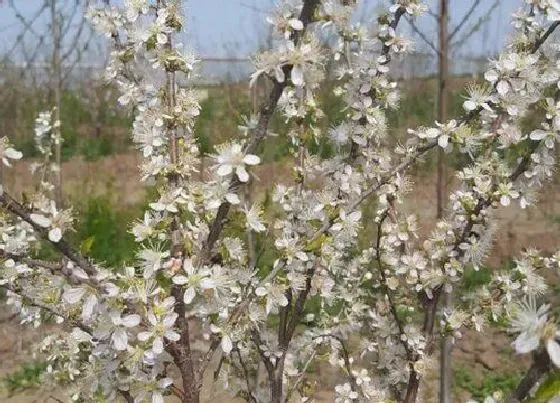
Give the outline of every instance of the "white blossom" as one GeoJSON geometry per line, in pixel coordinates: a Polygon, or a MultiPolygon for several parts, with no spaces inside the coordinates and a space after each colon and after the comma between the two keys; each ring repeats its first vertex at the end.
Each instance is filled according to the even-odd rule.
{"type": "Polygon", "coordinates": [[[217,163],[216,167],[216,171],[219,176],[228,176],[234,172],[241,182],[247,182],[249,179],[249,175],[246,170],[245,165],[257,165],[261,162],[258,156],[250,154],[245,155],[240,144],[234,144],[222,146],[219,150],[219,154],[214,157],[217,163]]]}

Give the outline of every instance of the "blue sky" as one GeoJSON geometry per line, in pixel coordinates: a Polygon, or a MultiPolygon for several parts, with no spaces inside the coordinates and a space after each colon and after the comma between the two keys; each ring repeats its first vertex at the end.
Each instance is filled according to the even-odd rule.
{"type": "MultiPolygon", "coordinates": [[[[264,20],[266,11],[274,5],[275,0],[190,0],[185,2],[188,22],[187,28],[191,44],[199,55],[209,57],[222,57],[227,56],[244,57],[251,54],[266,38],[267,28],[264,20]]],[[[522,0],[500,0],[500,4],[493,14],[490,22],[460,48],[459,53],[464,54],[490,55],[499,50],[510,31],[510,15],[520,4],[522,0]]],[[[14,41],[22,28],[11,9],[4,5],[0,9],[0,52],[4,54],[14,41]]],[[[450,0],[451,26],[455,25],[467,11],[474,0],[450,0]]],[[[29,18],[40,6],[44,0],[14,0],[23,15],[29,18]]],[[[423,16],[418,21],[418,25],[430,38],[435,38],[436,27],[431,16],[423,16]]],[[[363,7],[374,13],[379,4],[388,4],[385,0],[362,0],[363,7]]],[[[474,13],[474,21],[488,9],[495,0],[482,0],[480,10],[474,13]]],[[[38,20],[36,26],[38,31],[46,30],[48,13],[44,13],[43,18],[38,20]]],[[[437,11],[434,1],[428,1],[433,11],[437,11]]],[[[418,38],[418,49],[425,48],[418,38]]],[[[405,22],[401,29],[410,29],[405,22]]],[[[74,0],[62,0],[71,4],[74,0]]]]}

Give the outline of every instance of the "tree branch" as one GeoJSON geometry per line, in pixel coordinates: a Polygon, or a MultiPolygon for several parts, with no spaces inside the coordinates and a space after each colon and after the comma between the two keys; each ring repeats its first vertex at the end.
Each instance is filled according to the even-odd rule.
{"type": "Polygon", "coordinates": [[[235,348],[234,352],[235,352],[240,363],[246,383],[247,391],[248,396],[247,397],[248,401],[252,403],[257,403],[257,400],[254,395],[249,372],[247,366],[242,357],[239,349],[235,348]]]}
{"type": "Polygon", "coordinates": [[[119,392],[123,397],[127,403],[134,403],[135,401],[135,400],[132,396],[129,391],[121,390],[119,390],[119,392]]]}
{"type": "Polygon", "coordinates": [[[551,361],[547,351],[545,350],[540,350],[533,355],[533,363],[524,377],[520,382],[513,394],[508,398],[507,403],[521,403],[529,394],[529,393],[534,386],[551,368],[551,361]]]}
{"type": "MultiPolygon", "coordinates": [[[[433,294],[432,299],[427,295],[425,291],[420,293],[420,298],[424,300],[425,308],[426,309],[423,328],[422,332],[426,338],[427,342],[425,351],[425,355],[430,356],[434,350],[433,337],[435,321],[439,301],[443,288],[442,284],[433,290],[433,294]]],[[[473,212],[470,216],[463,229],[453,245],[453,249],[456,254],[456,259],[465,254],[460,248],[461,244],[468,239],[475,223],[475,218],[478,217],[483,209],[488,207],[492,204],[493,196],[484,199],[480,198],[473,212]]],[[[542,141],[533,141],[529,149],[513,172],[508,178],[508,181],[513,182],[517,180],[529,167],[532,155],[540,145],[542,141]]],[[[404,403],[411,403],[415,402],[419,386],[419,377],[414,373],[410,373],[405,399],[404,403]]],[[[494,183],[492,195],[499,185],[494,183]]],[[[415,361],[419,358],[415,356],[415,361]]]]}
{"type": "Polygon", "coordinates": [[[93,335],[93,329],[79,321],[73,319],[57,311],[53,308],[38,301],[24,293],[22,289],[14,286],[10,284],[6,284],[2,286],[12,293],[20,297],[24,304],[38,308],[50,313],[56,316],[63,318],[65,322],[75,327],[79,328],[88,334],[93,335]]]}
{"type": "Polygon", "coordinates": [[[550,25],[546,32],[537,40],[531,48],[531,53],[536,53],[538,50],[544,43],[549,37],[560,25],[560,21],[555,21],[554,23],[550,25]]]}
{"type": "Polygon", "coordinates": [[[462,28],[469,20],[481,1],[482,0],[474,0],[474,1],[467,13],[464,16],[460,22],[449,35],[449,40],[450,42],[453,38],[462,28]]]}
{"type": "Polygon", "coordinates": [[[50,242],[52,246],[69,259],[74,262],[86,272],[90,276],[92,281],[94,281],[94,277],[98,274],[98,270],[88,259],[78,252],[64,239],[62,239],[58,242],[53,242],[48,239],[48,230],[40,226],[32,220],[30,216],[32,212],[17,201],[5,191],[0,196],[0,206],[9,212],[31,225],[35,231],[37,233],[44,239],[50,242]]]}
{"type": "Polygon", "coordinates": [[[415,33],[417,33],[422,40],[439,56],[440,52],[432,41],[430,41],[427,37],[416,25],[410,18],[405,18],[408,23],[411,27],[415,33]]]}
{"type": "Polygon", "coordinates": [[[495,8],[499,5],[499,0],[495,0],[494,4],[490,8],[486,13],[486,14],[479,18],[477,22],[472,26],[470,30],[465,33],[462,37],[452,43],[449,47],[454,48],[463,44],[473,35],[478,32],[482,25],[487,22],[490,18],[491,14],[495,8]]]}
{"type": "MultiPolygon", "coordinates": [[[[404,7],[400,7],[395,14],[394,19],[389,23],[389,27],[393,29],[395,31],[402,17],[405,13],[405,11],[406,11],[404,7]]],[[[381,52],[386,58],[386,60],[379,64],[387,64],[391,61],[390,52],[391,47],[385,43],[384,43],[382,48],[382,52],[381,52]]]]}
{"type": "Polygon", "coordinates": [[[348,349],[343,339],[337,335],[331,334],[322,334],[312,337],[313,341],[320,338],[331,338],[336,340],[341,346],[342,353],[343,359],[345,366],[346,371],[347,371],[350,383],[353,391],[358,392],[360,389],[357,383],[356,377],[353,375],[351,367],[350,356],[348,349]]]}
{"type": "Polygon", "coordinates": [[[62,262],[47,261],[19,256],[20,255],[9,254],[4,251],[0,250],[0,258],[10,259],[27,265],[31,267],[48,269],[50,271],[54,273],[63,270],[64,266],[62,262]]]}
{"type": "MultiPolygon", "coordinates": [[[[382,228],[383,223],[389,215],[389,211],[387,209],[382,216],[378,224],[378,230],[376,240],[376,257],[379,268],[379,272],[382,282],[383,291],[386,296],[389,303],[390,309],[399,331],[399,336],[405,335],[404,326],[401,319],[399,318],[396,305],[392,297],[391,292],[387,284],[387,278],[385,274],[381,259],[381,239],[383,235],[382,228]]],[[[409,361],[413,361],[413,353],[408,345],[407,341],[399,337],[400,340],[404,348],[409,361]]],[[[414,371],[412,364],[410,370],[414,371]]]]}
{"type": "MultiPolygon", "coordinates": [[[[274,81],[272,89],[267,100],[261,105],[257,124],[251,136],[248,140],[244,147],[244,153],[249,154],[254,153],[258,146],[267,134],[269,123],[284,89],[287,85],[287,79],[282,82],[274,81]]],[[[218,239],[225,223],[231,206],[230,202],[224,201],[219,207],[215,218],[210,226],[210,230],[201,252],[199,264],[202,264],[208,260],[211,254],[213,246],[218,239]]],[[[320,3],[320,0],[304,0],[303,7],[298,19],[304,24],[304,29],[300,31],[295,31],[292,38],[296,45],[301,41],[308,25],[314,21],[314,14],[317,7],[320,3]]],[[[231,181],[229,187],[229,192],[236,192],[241,183],[236,176],[231,181]]],[[[288,77],[292,69],[292,65],[283,67],[285,77],[288,77]]]]}

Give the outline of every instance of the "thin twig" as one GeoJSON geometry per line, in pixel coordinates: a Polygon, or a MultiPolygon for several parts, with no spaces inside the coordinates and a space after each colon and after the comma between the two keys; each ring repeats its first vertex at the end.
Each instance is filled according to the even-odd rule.
{"type": "Polygon", "coordinates": [[[451,43],[450,47],[455,48],[459,47],[467,42],[471,37],[473,35],[480,30],[483,25],[488,22],[491,16],[492,12],[496,9],[499,4],[499,0],[495,0],[495,1],[488,11],[484,15],[480,17],[474,25],[461,37],[455,41],[451,43]]]}
{"type": "Polygon", "coordinates": [[[405,19],[417,35],[438,55],[441,53],[439,51],[433,42],[419,29],[413,21],[413,20],[407,17],[405,19]]]}
{"type": "Polygon", "coordinates": [[[508,399],[506,403],[521,403],[529,394],[529,393],[541,378],[551,369],[552,365],[548,352],[544,349],[535,353],[533,357],[533,362],[527,373],[522,379],[513,393],[508,399]]]}
{"type": "Polygon", "coordinates": [[[69,259],[74,262],[86,272],[90,276],[92,281],[98,273],[98,271],[93,264],[89,262],[89,260],[76,250],[64,239],[62,239],[58,242],[49,241],[47,229],[40,226],[31,219],[32,210],[31,211],[17,201],[5,191],[0,196],[0,206],[21,219],[31,225],[35,231],[37,233],[44,239],[50,242],[52,246],[69,259]]]}
{"type": "MultiPolygon", "coordinates": [[[[280,83],[274,80],[272,89],[267,100],[262,105],[260,108],[259,118],[256,126],[243,149],[245,154],[250,154],[254,152],[267,134],[270,120],[275,111],[278,102],[287,84],[287,79],[280,83]]],[[[214,245],[218,239],[226,221],[231,205],[228,201],[224,201],[219,207],[215,217],[210,226],[210,230],[200,255],[199,265],[201,265],[209,259],[214,245]]],[[[299,19],[304,25],[304,30],[293,32],[292,39],[296,45],[300,42],[305,33],[305,29],[310,23],[314,22],[315,11],[321,0],[305,0],[300,14],[299,19]]],[[[229,192],[236,192],[241,183],[236,176],[231,181],[229,187],[229,192]]],[[[288,78],[293,67],[290,65],[283,68],[285,76],[288,78]]]]}
{"type": "Polygon", "coordinates": [[[449,40],[451,41],[452,39],[462,28],[470,19],[472,15],[478,6],[480,4],[481,0],[474,0],[474,1],[467,13],[465,14],[460,22],[449,35],[449,40]]]}
{"type": "Polygon", "coordinates": [[[348,374],[349,380],[353,390],[357,392],[360,390],[355,376],[352,371],[349,351],[343,339],[337,335],[326,333],[328,334],[321,334],[313,337],[313,341],[320,338],[331,338],[337,341],[341,346],[342,353],[343,359],[345,366],[345,368],[348,374]]]}
{"type": "Polygon", "coordinates": [[[35,300],[35,299],[24,293],[22,289],[14,286],[10,284],[6,284],[2,286],[12,293],[18,296],[22,299],[24,304],[38,308],[50,313],[51,314],[63,318],[65,322],[75,327],[79,328],[88,334],[93,335],[93,330],[90,326],[86,325],[80,321],[73,319],[66,315],[62,313],[55,310],[55,308],[51,307],[40,302],[35,300]]]}

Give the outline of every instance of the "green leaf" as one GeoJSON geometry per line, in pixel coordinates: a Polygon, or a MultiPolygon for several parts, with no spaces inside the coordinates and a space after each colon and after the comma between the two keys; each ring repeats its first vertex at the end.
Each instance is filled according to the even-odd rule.
{"type": "Polygon", "coordinates": [[[538,389],[534,397],[531,401],[533,403],[543,403],[547,402],[554,397],[560,396],[560,371],[555,371],[550,373],[547,378],[538,389]]]}
{"type": "Polygon", "coordinates": [[[88,254],[91,250],[95,240],[95,236],[92,236],[84,240],[80,243],[80,251],[84,254],[88,254]]]}
{"type": "Polygon", "coordinates": [[[304,249],[307,252],[312,252],[316,254],[317,256],[320,252],[323,244],[324,243],[328,240],[328,238],[325,234],[321,234],[321,235],[312,240],[308,241],[304,249]]]}

